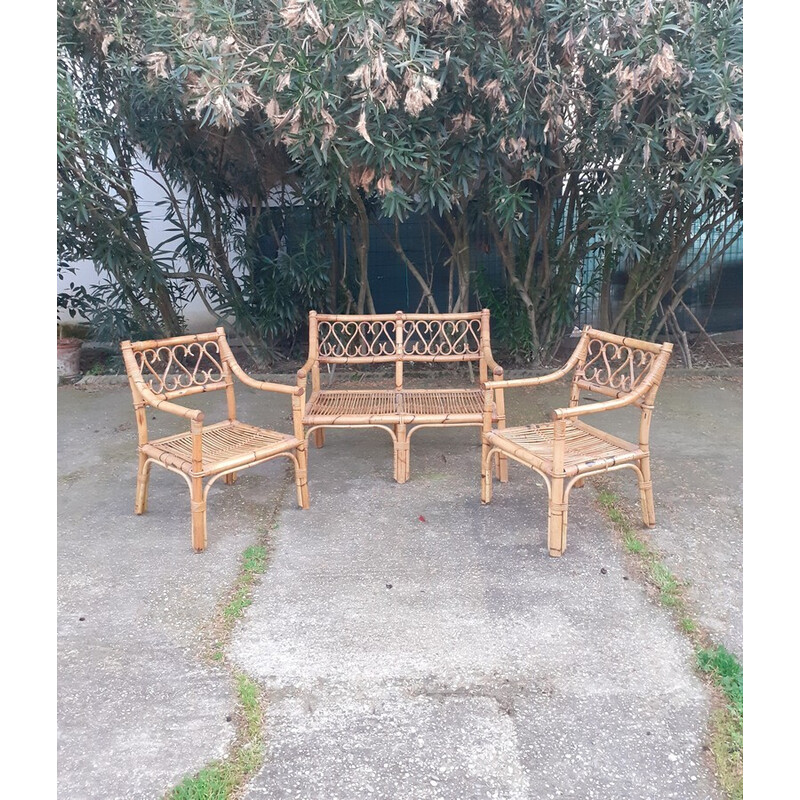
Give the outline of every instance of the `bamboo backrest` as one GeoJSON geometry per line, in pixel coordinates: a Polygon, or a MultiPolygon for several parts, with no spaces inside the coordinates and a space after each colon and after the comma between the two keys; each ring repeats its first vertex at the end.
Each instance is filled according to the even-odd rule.
{"type": "Polygon", "coordinates": [[[394,314],[374,315],[324,315],[311,311],[309,318],[309,350],[321,364],[349,364],[409,362],[447,362],[479,361],[483,354],[484,338],[488,338],[488,311],[459,314],[412,314],[399,311],[394,314]]]}
{"type": "Polygon", "coordinates": [[[573,356],[576,365],[572,381],[571,405],[575,405],[582,390],[588,391],[615,398],[620,398],[635,392],[646,384],[650,385],[650,391],[644,393],[634,401],[634,405],[652,404],[672,350],[671,343],[661,344],[616,335],[585,326],[573,356]]]}
{"type": "Polygon", "coordinates": [[[232,388],[232,379],[229,368],[221,353],[220,342],[225,335],[218,330],[210,333],[181,336],[165,339],[123,343],[123,352],[128,373],[135,386],[141,382],[161,399],[169,400],[204,392],[232,388]]]}

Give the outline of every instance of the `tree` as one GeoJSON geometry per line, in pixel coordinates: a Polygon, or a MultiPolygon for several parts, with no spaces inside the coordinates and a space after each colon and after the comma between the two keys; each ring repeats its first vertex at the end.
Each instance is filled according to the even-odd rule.
{"type": "Polygon", "coordinates": [[[255,233],[270,222],[269,199],[280,189],[316,216],[326,256],[316,259],[332,278],[334,304],[338,287],[351,311],[375,311],[369,281],[369,224],[380,215],[395,222],[390,239],[399,263],[420,286],[428,308],[438,309],[428,273],[409,258],[400,244],[399,227],[410,214],[420,215],[439,231],[448,248],[452,286],[448,310],[467,310],[475,294],[475,231],[487,230],[501,258],[512,299],[527,320],[528,355],[545,360],[575,320],[578,307],[597,293],[603,326],[623,333],[655,334],[664,328],[703,262],[684,268],[691,243],[717,236],[716,255],[731,243],[719,235],[741,211],[742,82],[741,1],[553,0],[546,2],[442,0],[226,0],[62,3],[60,48],[76,66],[72,73],[91,83],[106,75],[109,96],[102,115],[104,129],[121,131],[128,152],[135,148],[164,182],[182,261],[180,270],[155,260],[168,287],[178,279],[256,342],[262,331],[255,233]],[[357,269],[348,271],[331,244],[336,225],[348,230],[357,269]],[[623,268],[628,277],[620,307],[611,308],[610,281],[623,268]],[[589,253],[603,266],[588,285],[583,270],[589,253]],[[244,236],[231,221],[240,206],[247,209],[244,236]],[[186,190],[189,201],[182,207],[172,186],[186,190]],[[238,267],[225,261],[231,248],[240,255],[238,267]]]}

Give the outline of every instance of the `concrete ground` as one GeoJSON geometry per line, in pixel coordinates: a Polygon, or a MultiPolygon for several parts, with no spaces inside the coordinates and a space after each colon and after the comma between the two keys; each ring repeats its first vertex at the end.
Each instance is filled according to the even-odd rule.
{"type": "MultiPolygon", "coordinates": [[[[283,459],[244,472],[233,487],[216,484],[209,497],[209,547],[202,555],[190,550],[188,491],[179,476],[153,468],[148,514],[133,515],[136,435],[128,386],[63,386],[59,390],[58,779],[61,798],[155,798],[229,749],[233,739],[234,690],[230,672],[205,659],[210,624],[233,584],[243,550],[265,533],[278,503],[278,527],[270,533],[273,557],[228,648],[228,659],[265,689],[265,761],[243,792],[247,798],[409,798],[713,798],[722,798],[706,746],[711,696],[694,671],[692,649],[668,612],[647,598],[589,484],[571,495],[567,553],[559,560],[548,557],[546,545],[546,492],[537,476],[516,464],[488,507],[480,506],[478,432],[474,428],[422,431],[411,438],[411,481],[401,486],[391,481],[391,441],[381,430],[329,432],[324,450],[310,449],[310,510],[300,511],[286,485],[283,459]]],[[[715,640],[742,655],[742,371],[714,378],[667,371],[652,427],[653,470],[658,526],[648,534],[676,575],[687,580],[690,609],[715,640]]],[[[509,424],[533,421],[567,397],[563,385],[508,393],[509,424]]],[[[289,431],[287,398],[240,391],[240,418],[289,431]]],[[[632,472],[608,475],[607,485],[635,512],[636,484],[632,472]]],[[[624,419],[615,416],[610,426],[628,432],[624,419]]],[[[221,396],[201,397],[209,409],[221,396]]]]}

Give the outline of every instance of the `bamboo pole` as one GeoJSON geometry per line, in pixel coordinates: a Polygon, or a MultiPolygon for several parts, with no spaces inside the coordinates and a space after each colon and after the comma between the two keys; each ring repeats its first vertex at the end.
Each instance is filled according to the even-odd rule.
{"type": "Polygon", "coordinates": [[[566,545],[566,538],[567,506],[564,491],[564,455],[566,424],[565,420],[555,420],[553,427],[553,450],[552,477],[549,489],[548,520],[548,547],[550,556],[562,556],[566,545]]]}
{"type": "Polygon", "coordinates": [[[403,385],[403,355],[404,357],[403,341],[404,315],[402,311],[396,311],[395,328],[395,391],[402,391],[403,385]]]}
{"type": "Polygon", "coordinates": [[[193,420],[191,424],[192,446],[191,506],[192,518],[192,545],[196,552],[204,550],[207,542],[206,527],[206,503],[204,494],[202,477],[197,477],[203,472],[202,455],[202,422],[193,420]]]}
{"type": "Polygon", "coordinates": [[[299,506],[304,509],[309,508],[309,497],[307,481],[307,448],[303,430],[303,401],[301,396],[295,394],[292,398],[292,407],[293,429],[295,438],[299,443],[296,447],[296,462],[295,479],[299,506]]]}

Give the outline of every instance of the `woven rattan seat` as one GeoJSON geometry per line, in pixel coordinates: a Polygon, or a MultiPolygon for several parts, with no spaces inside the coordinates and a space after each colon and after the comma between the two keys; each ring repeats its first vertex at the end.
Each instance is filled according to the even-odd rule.
{"type": "MultiPolygon", "coordinates": [[[[637,447],[579,421],[566,422],[564,440],[564,474],[568,477],[583,473],[592,472],[637,460],[644,455],[644,451],[637,447]]],[[[489,432],[487,436],[491,446],[515,457],[519,457],[537,465],[541,470],[552,473],[555,435],[553,422],[489,432]]]]}
{"type": "MultiPolygon", "coordinates": [[[[241,468],[270,456],[294,449],[299,441],[294,436],[251,426],[237,421],[228,421],[205,427],[202,431],[202,457],[201,470],[196,474],[205,477],[236,468],[241,468]]],[[[152,458],[189,475],[194,475],[192,459],[193,441],[191,432],[155,440],[142,445],[142,451],[152,458]]]]}
{"type": "Polygon", "coordinates": [[[280,456],[288,457],[294,464],[298,503],[303,509],[308,507],[306,447],[302,426],[302,392],[296,387],[254,380],[244,372],[234,357],[222,328],[217,328],[215,332],[139,342],[122,341],[121,347],[132,392],[138,430],[139,456],[135,514],[146,512],[150,465],[158,464],[182,476],[190,488],[193,548],[198,552],[206,548],[206,502],[210,486],[221,476],[228,485],[234,482],[237,471],[280,456]],[[287,433],[256,427],[237,420],[233,376],[251,388],[291,396],[294,432],[287,433]],[[228,420],[204,426],[204,412],[172,402],[178,398],[222,389],[226,395],[228,420]],[[146,410],[148,406],[187,419],[191,430],[158,439],[149,438],[146,410]]]}
{"type": "Polygon", "coordinates": [[[399,396],[400,412],[412,415],[416,421],[442,420],[456,416],[482,418],[484,398],[484,392],[480,389],[454,389],[452,390],[404,390],[399,396]]]}
{"type": "Polygon", "coordinates": [[[362,420],[366,418],[390,422],[398,422],[398,405],[395,391],[369,390],[325,390],[313,394],[308,402],[303,419],[305,425],[324,424],[333,424],[348,419],[362,420]]]}
{"type": "Polygon", "coordinates": [[[354,422],[363,421],[365,417],[376,422],[394,423],[403,421],[408,425],[416,422],[443,423],[454,416],[470,417],[476,425],[482,421],[484,394],[482,390],[404,390],[400,391],[384,390],[323,390],[311,396],[304,415],[305,424],[333,424],[347,420],[354,422]]]}
{"type": "MultiPolygon", "coordinates": [[[[491,370],[495,378],[502,378],[503,371],[491,355],[488,309],[477,313],[454,314],[407,314],[403,312],[386,315],[320,315],[312,311],[309,316],[309,359],[298,373],[298,385],[305,393],[309,372],[311,376],[311,392],[306,404],[302,420],[306,436],[313,432],[317,447],[323,447],[325,428],[376,427],[387,431],[394,441],[394,479],[402,484],[409,478],[410,436],[417,428],[434,426],[482,426],[484,415],[484,386],[491,370]],[[409,389],[403,386],[403,365],[413,362],[443,363],[478,361],[481,388],[409,389]],[[394,389],[320,389],[320,364],[331,365],[389,364],[394,366],[394,389]]],[[[502,390],[497,390],[491,402],[490,418],[501,430],[505,424],[502,390]]],[[[504,455],[499,453],[495,466],[502,482],[507,478],[507,463],[504,455]]]]}
{"type": "Polygon", "coordinates": [[[586,326],[570,359],[562,368],[548,375],[534,378],[486,382],[482,459],[482,502],[488,504],[492,498],[491,458],[500,453],[532,469],[544,478],[548,491],[548,544],[550,555],[562,555],[566,545],[568,499],[571,488],[582,484],[585,477],[624,468],[632,469],[638,477],[643,522],[650,527],[656,524],[650,469],[649,430],[656,394],[672,350],[672,344],[657,344],[598,331],[586,326]],[[554,409],[551,422],[492,430],[492,392],[523,386],[533,386],[557,380],[572,373],[569,407],[554,409]],[[584,422],[580,417],[599,414],[624,407],[639,408],[638,442],[632,443],[584,422]],[[582,392],[597,394],[613,399],[581,404],[582,392]]]}

